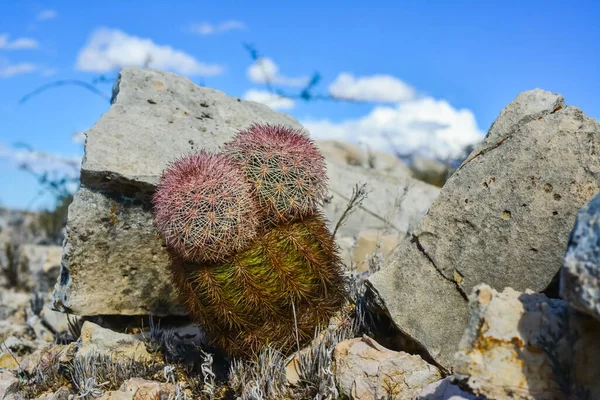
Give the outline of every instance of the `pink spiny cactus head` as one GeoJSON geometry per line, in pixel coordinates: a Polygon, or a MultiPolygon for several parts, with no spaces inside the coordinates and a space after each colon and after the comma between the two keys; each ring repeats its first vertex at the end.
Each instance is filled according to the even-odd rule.
{"type": "Polygon", "coordinates": [[[247,178],[253,187],[253,191],[263,212],[263,217],[269,223],[275,224],[288,222],[313,213],[319,202],[323,200],[327,192],[327,180],[325,160],[313,142],[301,131],[281,125],[255,124],[240,132],[224,146],[224,152],[237,162],[238,166],[245,172],[247,178]]]}
{"type": "Polygon", "coordinates": [[[241,170],[225,155],[202,151],[184,157],[169,164],[161,177],[153,198],[154,223],[169,248],[182,258],[189,261],[201,262],[222,260],[234,253],[243,249],[256,236],[259,225],[259,219],[257,205],[251,193],[252,189],[241,170]]]}

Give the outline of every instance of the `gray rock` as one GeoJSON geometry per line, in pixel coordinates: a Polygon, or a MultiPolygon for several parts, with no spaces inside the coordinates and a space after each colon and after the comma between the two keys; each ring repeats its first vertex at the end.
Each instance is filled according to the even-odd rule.
{"type": "Polygon", "coordinates": [[[62,246],[37,245],[31,244],[25,244],[20,247],[21,260],[27,263],[29,275],[28,288],[45,292],[53,286],[58,275],[61,262],[62,246]]]}
{"type": "Polygon", "coordinates": [[[561,297],[573,307],[600,319],[600,194],[598,194],[579,212],[575,226],[571,234],[561,273],[560,286],[561,297]]]}
{"type": "Polygon", "coordinates": [[[70,391],[67,387],[63,387],[54,392],[45,394],[40,397],[39,397],[35,400],[69,400],[74,397],[71,395],[70,391]]]}
{"type": "Polygon", "coordinates": [[[452,377],[446,377],[446,378],[426,386],[423,389],[418,395],[417,400],[485,400],[485,398],[477,396],[463,390],[457,385],[452,382],[452,377]]]}
{"type": "MultiPolygon", "coordinates": [[[[186,313],[177,300],[168,275],[168,255],[152,223],[150,197],[162,171],[169,162],[185,154],[202,149],[217,149],[239,130],[257,122],[288,125],[300,129],[299,123],[292,117],[272,110],[263,105],[238,99],[215,90],[196,86],[188,79],[174,74],[136,68],[123,68],[113,90],[113,105],[88,132],[81,174],[81,187],[70,205],[59,279],[54,288],[53,309],[80,315],[181,315],[186,313]]],[[[379,228],[385,226],[386,213],[390,212],[390,229],[405,232],[422,217],[437,194],[437,189],[425,184],[404,179],[381,172],[328,163],[332,199],[324,209],[332,227],[345,208],[355,182],[368,182],[375,192],[349,219],[339,232],[340,236],[352,236],[365,228],[379,228]],[[407,186],[412,187],[400,209],[394,202],[395,195],[407,186]]]]}
{"type": "Polygon", "coordinates": [[[356,184],[366,183],[369,193],[359,209],[350,215],[346,221],[340,228],[336,236],[356,236],[359,232],[367,229],[376,230],[383,230],[387,229],[394,233],[403,235],[415,228],[418,223],[427,212],[428,208],[439,193],[439,189],[435,187],[408,177],[402,178],[375,170],[333,163],[328,161],[327,168],[329,182],[330,202],[324,206],[325,214],[329,222],[329,226],[332,231],[346,208],[356,184]]]}
{"type": "Polygon", "coordinates": [[[65,243],[59,280],[55,286],[53,307],[59,310],[81,315],[113,314],[132,315],[148,314],[159,315],[181,315],[186,313],[177,301],[175,292],[170,283],[168,269],[169,258],[153,225],[151,211],[147,206],[140,204],[131,204],[87,188],[81,188],[76,194],[69,210],[67,225],[67,239],[65,243]]]}
{"type": "Polygon", "coordinates": [[[153,358],[146,348],[145,343],[131,335],[115,332],[109,329],[103,328],[87,320],[83,325],[81,331],[81,335],[77,342],[77,349],[74,357],[84,357],[107,356],[116,361],[134,360],[140,362],[150,362],[153,358]]]}
{"type": "Polygon", "coordinates": [[[595,152],[600,145],[600,125],[596,120],[586,117],[580,109],[565,105],[562,96],[536,89],[521,94],[503,110],[484,140],[449,179],[415,231],[411,241],[406,241],[389,266],[371,277],[368,283],[379,296],[399,329],[421,344],[442,366],[449,368],[467,321],[467,296],[476,284],[484,282],[499,290],[509,286],[521,291],[529,288],[536,291],[545,290],[559,270],[577,210],[597,193],[599,186],[600,161],[595,152]]]}
{"type": "Polygon", "coordinates": [[[11,394],[15,393],[18,389],[19,381],[13,372],[9,371],[0,371],[0,399],[3,399],[11,394]]]}
{"type": "Polygon", "coordinates": [[[31,315],[27,320],[27,324],[34,333],[37,340],[42,340],[48,342],[52,342],[54,339],[54,335],[44,324],[43,319],[36,315],[31,315]]]}
{"type": "Polygon", "coordinates": [[[389,153],[373,150],[365,146],[360,146],[356,144],[348,143],[337,140],[321,140],[315,142],[321,152],[328,161],[342,165],[358,166],[402,178],[412,177],[411,168],[397,157],[389,153]]]}
{"type": "Polygon", "coordinates": [[[420,356],[389,350],[380,345],[371,338],[366,337],[346,340],[337,344],[333,354],[335,379],[342,393],[354,400],[365,400],[385,398],[391,398],[401,400],[412,400],[427,385],[437,381],[441,378],[440,370],[424,361],[420,356]]]}
{"type": "Polygon", "coordinates": [[[439,187],[443,186],[448,177],[450,170],[450,166],[439,161],[418,155],[417,155],[412,158],[411,167],[413,172],[413,176],[416,178],[435,185],[439,187]]]}
{"type": "Polygon", "coordinates": [[[470,297],[470,319],[456,354],[455,377],[470,389],[473,393],[493,399],[596,399],[600,398],[600,351],[600,322],[585,314],[576,312],[560,299],[548,299],[545,295],[531,292],[522,293],[509,288],[499,292],[486,285],[478,285],[470,297]]]}
{"type": "Polygon", "coordinates": [[[132,185],[138,190],[145,187],[152,190],[166,164],[174,158],[199,149],[217,149],[234,135],[237,131],[257,122],[288,125],[300,129],[300,124],[291,116],[273,111],[264,105],[230,96],[220,91],[198,86],[188,79],[175,74],[131,67],[126,67],[121,71],[113,89],[112,106],[86,134],[85,157],[81,167],[82,183],[93,189],[106,188],[113,193],[117,184],[132,185]]]}

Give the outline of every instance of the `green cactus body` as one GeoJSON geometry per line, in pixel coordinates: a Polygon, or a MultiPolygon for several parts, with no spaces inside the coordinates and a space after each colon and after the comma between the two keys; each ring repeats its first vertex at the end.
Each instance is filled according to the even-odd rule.
{"type": "Polygon", "coordinates": [[[172,273],[181,298],[192,315],[203,328],[212,342],[230,355],[246,357],[256,353],[268,343],[287,353],[296,347],[296,326],[300,345],[305,344],[313,337],[316,326],[327,324],[332,315],[342,307],[345,297],[341,265],[333,238],[320,215],[315,214],[302,220],[274,227],[263,232],[248,249],[221,263],[195,263],[173,256],[172,273]]]}

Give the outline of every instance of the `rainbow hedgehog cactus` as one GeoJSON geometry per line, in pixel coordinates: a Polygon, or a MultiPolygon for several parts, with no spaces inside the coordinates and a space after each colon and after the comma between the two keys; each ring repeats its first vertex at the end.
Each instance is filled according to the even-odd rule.
{"type": "Polygon", "coordinates": [[[327,181],[325,160],[313,142],[300,131],[280,125],[265,125],[255,124],[246,130],[239,132],[233,139],[225,145],[224,152],[234,160],[244,172],[253,187],[253,191],[263,211],[266,222],[274,224],[286,222],[312,214],[316,211],[318,203],[323,200],[327,192],[327,181]]]}
{"type": "Polygon", "coordinates": [[[229,158],[224,155],[200,151],[170,164],[162,175],[153,197],[154,211],[154,222],[169,248],[186,260],[202,262],[222,260],[244,248],[256,235],[259,224],[258,211],[251,193],[251,187],[241,172],[229,158]]]}
{"type": "Polygon", "coordinates": [[[172,260],[171,275],[181,301],[195,320],[200,324],[211,342],[231,356],[251,357],[269,343],[286,353],[292,351],[298,343],[307,344],[317,327],[325,324],[345,303],[346,296],[340,258],[334,240],[318,210],[318,203],[326,194],[326,177],[324,160],[312,142],[298,131],[286,127],[256,124],[240,133],[224,146],[224,153],[199,152],[171,163],[163,173],[153,199],[155,225],[167,244],[172,260]]]}

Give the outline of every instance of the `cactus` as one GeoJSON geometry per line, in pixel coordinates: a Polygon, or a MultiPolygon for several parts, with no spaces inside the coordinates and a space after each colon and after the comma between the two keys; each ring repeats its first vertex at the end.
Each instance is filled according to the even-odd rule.
{"type": "Polygon", "coordinates": [[[154,216],[155,225],[165,241],[169,249],[187,261],[210,262],[222,260],[246,247],[256,235],[259,224],[257,205],[251,193],[251,187],[242,173],[230,159],[224,155],[201,151],[195,154],[188,155],[169,165],[162,175],[153,198],[154,216]]]}
{"type": "Polygon", "coordinates": [[[314,213],[319,202],[323,200],[327,193],[326,170],[324,158],[311,140],[300,131],[283,126],[254,124],[246,130],[240,132],[224,146],[224,152],[234,159],[245,173],[253,188],[264,215],[263,221],[270,225],[289,222],[314,213]]]}
{"type": "Polygon", "coordinates": [[[303,345],[312,339],[317,326],[327,324],[331,316],[343,306],[345,299],[344,278],[341,272],[341,265],[333,238],[320,215],[315,214],[296,222],[280,225],[264,231],[258,236],[250,247],[222,263],[200,263],[186,262],[173,254],[172,272],[181,300],[198,323],[202,326],[211,342],[231,356],[248,357],[258,352],[267,344],[274,346],[285,353],[295,350],[297,344],[303,345]]]}

